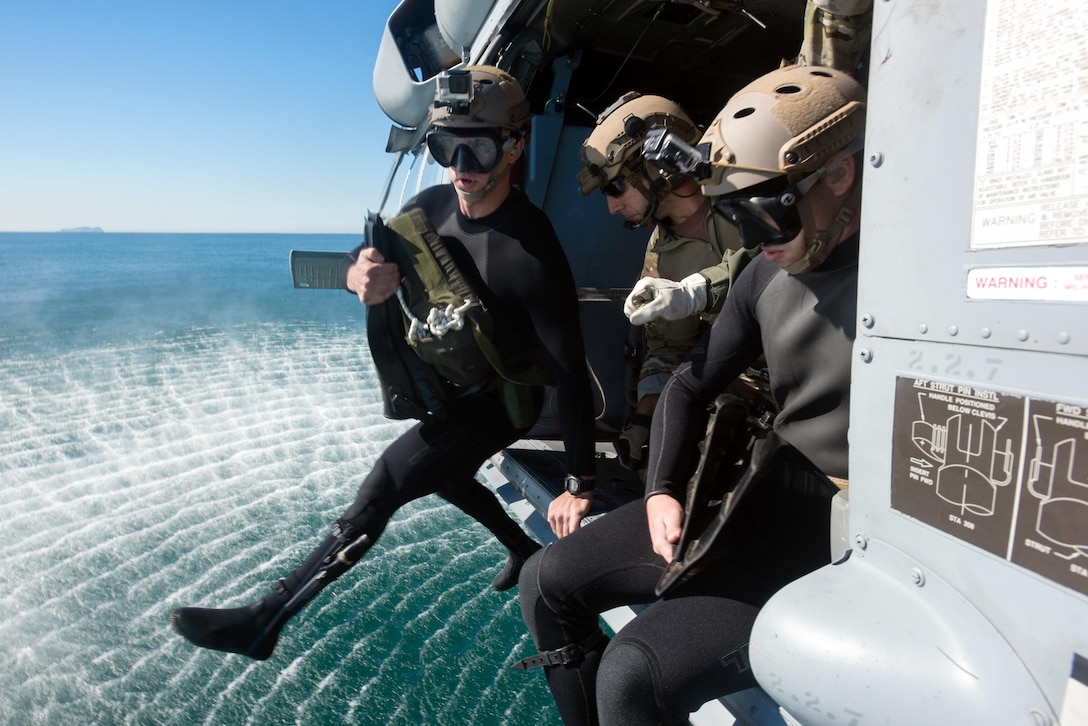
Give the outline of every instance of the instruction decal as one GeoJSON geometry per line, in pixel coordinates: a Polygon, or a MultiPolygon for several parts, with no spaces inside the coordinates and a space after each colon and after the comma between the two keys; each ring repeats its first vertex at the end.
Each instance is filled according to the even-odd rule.
{"type": "Polygon", "coordinates": [[[1079,592],[1088,594],[1088,411],[1083,406],[1040,399],[968,385],[901,376],[897,378],[893,430],[891,500],[894,509],[1079,592]]]}
{"type": "Polygon", "coordinates": [[[1088,47],[1082,40],[1088,33],[1088,14],[1082,12],[1083,0],[1053,0],[1047,3],[1026,3],[1021,0],[992,0],[987,5],[983,44],[983,59],[974,181],[974,204],[971,235],[972,249],[1088,243],[1088,146],[1085,142],[1083,119],[1088,106],[1088,47]]]}

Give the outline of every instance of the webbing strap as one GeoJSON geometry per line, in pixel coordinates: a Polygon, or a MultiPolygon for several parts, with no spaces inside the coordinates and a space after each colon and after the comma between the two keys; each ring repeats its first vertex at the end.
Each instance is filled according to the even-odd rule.
{"type": "Polygon", "coordinates": [[[417,206],[390,221],[388,226],[403,237],[410,240],[417,238],[423,241],[441,272],[450,290],[464,300],[475,296],[469,284],[455,263],[440,236],[422,209],[417,206]]]}
{"type": "Polygon", "coordinates": [[[278,631],[284,621],[294,615],[322,589],[357,562],[374,543],[367,533],[356,534],[350,525],[344,526],[338,521],[333,526],[332,533],[335,537],[317,562],[303,576],[302,583],[293,594],[283,580],[278,580],[275,587],[280,595],[281,604],[274,616],[254,639],[243,655],[256,658],[254,654],[260,649],[270,634],[278,631]]]}
{"type": "Polygon", "coordinates": [[[523,659],[513,665],[511,669],[526,670],[548,666],[567,665],[581,660],[587,653],[608,639],[600,629],[578,643],[566,645],[558,649],[540,652],[536,655],[523,659]]]}

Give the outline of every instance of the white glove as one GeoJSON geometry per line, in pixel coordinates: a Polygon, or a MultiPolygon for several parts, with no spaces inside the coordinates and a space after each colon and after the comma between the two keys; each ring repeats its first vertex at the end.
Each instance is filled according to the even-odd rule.
{"type": "Polygon", "coordinates": [[[708,281],[701,273],[694,273],[678,282],[662,278],[644,277],[637,282],[624,302],[624,313],[633,325],[643,325],[659,318],[670,320],[679,320],[702,312],[706,309],[708,281]]]}

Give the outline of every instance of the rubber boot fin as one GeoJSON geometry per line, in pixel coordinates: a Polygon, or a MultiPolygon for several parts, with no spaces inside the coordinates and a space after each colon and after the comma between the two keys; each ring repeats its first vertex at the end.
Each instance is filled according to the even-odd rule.
{"type": "Polygon", "coordinates": [[[271,656],[286,618],[277,619],[277,615],[291,597],[281,583],[277,583],[277,587],[263,599],[242,607],[227,609],[185,607],[177,609],[171,614],[171,622],[175,630],[193,644],[204,648],[239,654],[258,660],[265,660],[271,656]]]}
{"type": "Polygon", "coordinates": [[[192,643],[200,647],[238,654],[258,660],[265,660],[270,657],[278,641],[279,634],[289,619],[319,592],[353,566],[372,545],[368,534],[353,535],[349,527],[337,523],[329,537],[310,556],[301,568],[277,583],[271,592],[262,599],[245,606],[226,609],[186,607],[175,609],[170,618],[175,630],[192,643]]]}
{"type": "Polygon", "coordinates": [[[540,544],[527,538],[527,544],[516,552],[510,549],[507,563],[503,570],[493,579],[492,588],[499,592],[508,590],[517,584],[521,570],[526,560],[541,548],[540,544]]]}

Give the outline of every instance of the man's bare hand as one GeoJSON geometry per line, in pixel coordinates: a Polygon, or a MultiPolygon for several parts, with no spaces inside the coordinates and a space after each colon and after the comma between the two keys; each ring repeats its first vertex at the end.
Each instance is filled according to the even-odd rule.
{"type": "Polygon", "coordinates": [[[588,513],[592,505],[593,499],[592,493],[587,492],[576,496],[565,492],[551,502],[548,512],[548,521],[554,533],[560,538],[567,536],[577,530],[583,517],[588,513]]]}
{"type": "Polygon", "coordinates": [[[684,509],[678,500],[668,494],[658,494],[647,498],[646,503],[647,516],[650,536],[654,551],[665,559],[666,563],[671,563],[673,559],[675,546],[678,542],[681,534],[684,516],[684,509]]]}
{"type": "Polygon", "coordinates": [[[374,248],[367,247],[360,250],[357,261],[347,270],[346,281],[348,289],[356,293],[361,302],[369,305],[382,303],[395,294],[401,278],[398,266],[394,263],[387,263],[382,255],[374,248]]]}

